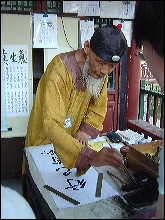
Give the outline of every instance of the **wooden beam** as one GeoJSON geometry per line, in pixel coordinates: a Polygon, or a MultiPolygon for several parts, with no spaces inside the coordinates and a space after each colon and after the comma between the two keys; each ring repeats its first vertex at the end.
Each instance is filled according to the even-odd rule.
{"type": "Polygon", "coordinates": [[[128,128],[129,128],[136,131],[140,132],[148,136],[149,136],[155,140],[160,140],[164,139],[164,129],[162,128],[160,128],[155,125],[150,124],[150,123],[140,119],[136,120],[128,120],[127,123],[128,128]]]}

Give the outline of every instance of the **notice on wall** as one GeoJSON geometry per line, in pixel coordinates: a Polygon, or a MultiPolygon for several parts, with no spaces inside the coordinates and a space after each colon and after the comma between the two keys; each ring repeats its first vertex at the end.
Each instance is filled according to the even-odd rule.
{"type": "Polygon", "coordinates": [[[78,16],[100,16],[100,10],[99,1],[80,1],[79,0],[80,4],[78,11],[78,16]]]}
{"type": "MultiPolygon", "coordinates": [[[[7,121],[6,110],[5,95],[5,85],[4,73],[3,69],[4,71],[3,57],[1,53],[1,131],[7,131],[7,121]]],[[[2,54],[2,51],[1,52],[2,54]]]]}
{"type": "Polygon", "coordinates": [[[5,101],[6,117],[24,116],[28,116],[29,114],[29,104],[28,83],[28,46],[26,45],[3,45],[2,48],[3,76],[3,83],[4,83],[3,87],[5,91],[5,101]]]}
{"type": "Polygon", "coordinates": [[[132,21],[122,21],[121,23],[121,20],[113,20],[113,25],[117,26],[118,24],[122,24],[122,28],[121,29],[127,41],[127,43],[128,47],[131,47],[132,37],[132,21]]]}
{"type": "Polygon", "coordinates": [[[63,12],[68,13],[78,13],[79,8],[80,6],[80,2],[78,1],[63,1],[63,12]]]}
{"type": "Polygon", "coordinates": [[[135,6],[136,2],[137,1],[121,1],[121,10],[120,17],[124,19],[134,19],[135,6]]]}
{"type": "Polygon", "coordinates": [[[136,1],[100,1],[100,17],[103,18],[111,18],[128,19],[132,19],[134,18],[134,14],[136,1]]]}
{"type": "Polygon", "coordinates": [[[33,25],[33,48],[58,48],[57,37],[57,14],[47,14],[47,15],[35,13],[32,15],[33,25]]]}
{"type": "MultiPolygon", "coordinates": [[[[85,174],[78,177],[76,176],[77,168],[68,169],[64,166],[56,154],[54,148],[52,144],[45,145],[35,146],[28,147],[28,151],[29,151],[37,167],[37,168],[43,179],[45,184],[49,186],[71,198],[79,202],[79,206],[94,202],[114,196],[120,194],[115,190],[103,179],[102,184],[101,197],[95,197],[98,176],[98,172],[91,166],[85,174]]],[[[77,206],[70,202],[51,192],[50,193],[56,204],[59,209],[64,208],[73,207],[77,206]]]]}
{"type": "Polygon", "coordinates": [[[81,42],[82,49],[84,46],[84,44],[86,40],[90,40],[90,39],[92,36],[94,32],[94,20],[92,21],[84,20],[80,20],[80,26],[81,42]]]}

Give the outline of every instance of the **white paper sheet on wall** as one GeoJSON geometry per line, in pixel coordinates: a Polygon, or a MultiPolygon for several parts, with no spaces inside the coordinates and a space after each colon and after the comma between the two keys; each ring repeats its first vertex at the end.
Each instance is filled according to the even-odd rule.
{"type": "Polygon", "coordinates": [[[4,45],[2,46],[3,66],[5,91],[6,117],[25,116],[29,116],[29,102],[28,81],[28,46],[26,45],[4,45]]]}
{"type": "MultiPolygon", "coordinates": [[[[1,53],[1,131],[7,131],[7,120],[6,109],[5,94],[5,83],[4,70],[3,57],[1,53]]],[[[1,51],[2,53],[2,50],[1,51]]]]}
{"type": "Polygon", "coordinates": [[[122,7],[121,5],[121,9],[120,18],[127,19],[134,19],[134,14],[136,1],[121,1],[122,7]]]}
{"type": "Polygon", "coordinates": [[[103,18],[111,18],[128,19],[133,19],[134,17],[134,13],[136,1],[100,1],[100,17],[103,18]]]}
{"type": "MultiPolygon", "coordinates": [[[[91,167],[85,174],[78,177],[76,177],[76,173],[77,169],[76,168],[70,169],[66,169],[57,156],[54,151],[53,144],[47,144],[49,145],[44,145],[28,147],[29,151],[32,156],[37,167],[46,185],[48,185],[53,188],[61,192],[75,200],[81,203],[77,206],[84,205],[90,203],[111,197],[120,194],[112,188],[104,179],[102,182],[102,186],[101,197],[95,197],[96,187],[97,183],[98,173],[95,169],[91,167]]],[[[51,192],[50,193],[58,208],[60,209],[62,208],[75,207],[75,205],[62,198],[51,192]]]]}
{"type": "Polygon", "coordinates": [[[99,1],[80,1],[79,0],[80,4],[78,11],[78,16],[100,16],[100,10],[99,1]]]}
{"type": "Polygon", "coordinates": [[[113,24],[117,26],[118,24],[122,24],[122,28],[121,29],[127,41],[128,47],[131,47],[132,35],[132,21],[125,21],[121,22],[120,20],[113,20],[113,24]]]}
{"type": "MultiPolygon", "coordinates": [[[[5,85],[4,70],[3,55],[3,50],[1,50],[1,131],[7,131],[7,119],[6,110],[5,95],[5,85]]],[[[1,18],[1,45],[3,45],[3,38],[2,29],[3,29],[2,26],[3,23],[1,18]]]]}
{"type": "Polygon", "coordinates": [[[47,15],[35,13],[32,15],[33,25],[33,48],[58,48],[57,37],[57,15],[55,14],[49,14],[47,15]]]}
{"type": "Polygon", "coordinates": [[[81,40],[81,44],[82,48],[84,47],[84,43],[86,40],[90,40],[90,39],[92,36],[94,32],[94,20],[92,21],[84,20],[80,20],[80,28],[81,40]]]}
{"type": "Polygon", "coordinates": [[[78,13],[79,8],[80,4],[80,2],[78,1],[63,1],[63,12],[68,13],[78,13]]]}
{"type": "Polygon", "coordinates": [[[119,18],[120,14],[120,10],[121,6],[120,1],[100,1],[100,18],[119,18]]]}

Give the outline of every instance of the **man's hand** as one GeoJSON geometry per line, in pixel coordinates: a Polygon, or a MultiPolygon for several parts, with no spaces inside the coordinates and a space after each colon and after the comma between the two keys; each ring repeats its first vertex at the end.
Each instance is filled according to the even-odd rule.
{"type": "Polygon", "coordinates": [[[123,156],[122,155],[117,149],[113,148],[103,147],[98,153],[97,151],[93,159],[90,163],[92,166],[96,166],[97,167],[107,165],[115,167],[115,168],[122,167],[124,164],[123,156]]]}
{"type": "Polygon", "coordinates": [[[74,136],[74,138],[76,138],[79,142],[85,146],[89,145],[88,144],[89,137],[85,132],[78,130],[74,136]]]}

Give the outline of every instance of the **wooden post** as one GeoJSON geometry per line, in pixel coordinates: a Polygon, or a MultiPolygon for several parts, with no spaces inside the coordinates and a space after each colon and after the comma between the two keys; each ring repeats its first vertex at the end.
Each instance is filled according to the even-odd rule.
{"type": "MultiPolygon", "coordinates": [[[[145,93],[142,93],[140,92],[140,96],[139,103],[140,101],[139,106],[139,112],[140,110],[139,114],[139,118],[143,120],[144,112],[144,103],[145,93]]],[[[140,89],[141,91],[141,87],[143,89],[145,89],[145,80],[143,79],[141,80],[140,81],[140,89]]]]}
{"type": "Polygon", "coordinates": [[[128,65],[127,76],[127,80],[126,87],[127,85],[126,92],[126,111],[125,126],[127,129],[127,120],[134,120],[138,119],[139,111],[139,103],[140,87],[140,83],[141,63],[140,59],[136,56],[134,54],[136,48],[134,39],[132,42],[132,46],[129,48],[128,49],[128,65]]]}
{"type": "Polygon", "coordinates": [[[41,1],[42,6],[42,10],[43,12],[48,10],[47,9],[46,1],[41,1]]]}
{"type": "Polygon", "coordinates": [[[36,1],[36,11],[39,11],[40,13],[41,9],[41,1],[36,1]]]}

